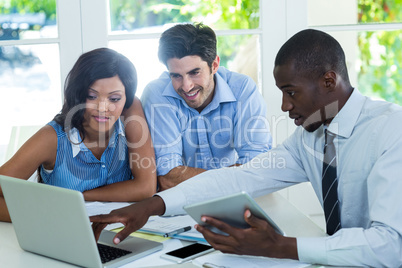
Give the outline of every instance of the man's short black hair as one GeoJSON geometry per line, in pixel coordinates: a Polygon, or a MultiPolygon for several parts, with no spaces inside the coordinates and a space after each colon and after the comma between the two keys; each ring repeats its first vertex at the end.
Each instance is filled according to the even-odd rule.
{"type": "Polygon", "coordinates": [[[308,29],[299,32],[290,38],[280,49],[275,60],[275,67],[293,62],[296,70],[307,77],[318,78],[328,71],[332,70],[340,74],[344,81],[349,82],[349,78],[346,64],[344,51],[336,39],[324,32],[312,29],[308,29]]]}
{"type": "Polygon", "coordinates": [[[169,59],[176,58],[180,59],[186,56],[199,56],[202,60],[207,62],[208,66],[212,68],[212,64],[216,57],[217,43],[215,32],[209,27],[201,23],[195,24],[187,24],[179,24],[170,28],[163,33],[159,41],[159,53],[158,51],[159,60],[167,66],[167,62],[169,59]]]}

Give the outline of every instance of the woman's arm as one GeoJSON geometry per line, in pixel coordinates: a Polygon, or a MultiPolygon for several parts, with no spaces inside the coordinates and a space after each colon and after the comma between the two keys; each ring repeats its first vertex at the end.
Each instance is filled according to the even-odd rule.
{"type": "MultiPolygon", "coordinates": [[[[29,139],[15,154],[10,160],[0,167],[0,174],[13,177],[27,180],[37,169],[42,163],[47,168],[52,169],[56,160],[57,150],[57,135],[53,128],[47,125],[42,128],[29,139]]],[[[8,213],[2,192],[0,187],[0,221],[10,221],[9,213],[8,213]]]]}
{"type": "Polygon", "coordinates": [[[84,192],[84,199],[90,201],[107,201],[126,202],[139,201],[149,197],[155,194],[157,185],[156,178],[156,171],[155,156],[149,129],[145,117],[140,100],[135,98],[132,105],[123,112],[123,122],[125,125],[125,130],[128,146],[130,166],[134,179],[126,181],[115,183],[84,192]]]}

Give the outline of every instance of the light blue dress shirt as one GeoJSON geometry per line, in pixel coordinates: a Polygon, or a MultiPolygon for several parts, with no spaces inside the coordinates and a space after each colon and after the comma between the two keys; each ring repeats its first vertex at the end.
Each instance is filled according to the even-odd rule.
{"type": "MultiPolygon", "coordinates": [[[[329,131],[336,134],[335,142],[337,153],[338,192],[342,229],[330,237],[305,238],[297,237],[298,254],[300,261],[304,262],[346,266],[402,267],[402,107],[382,101],[375,101],[363,96],[355,89],[347,102],[328,127],[329,131]]],[[[324,128],[322,127],[311,133],[306,131],[300,127],[281,145],[264,154],[259,155],[243,166],[205,172],[166,191],[159,193],[166,205],[166,215],[183,213],[182,206],[244,190],[254,196],[260,196],[300,182],[310,181],[321,203],[322,199],[321,181],[324,138],[324,128]]]]}
{"type": "Polygon", "coordinates": [[[159,78],[147,85],[142,96],[142,102],[150,130],[155,151],[158,175],[166,175],[171,169],[182,165],[201,168],[209,170],[229,166],[236,163],[243,164],[263,152],[268,151],[271,147],[271,137],[269,129],[269,124],[266,118],[266,105],[253,80],[247,76],[229,71],[221,66],[215,76],[216,85],[213,99],[200,113],[187,105],[183,98],[177,94],[173,87],[168,73],[164,72],[159,78]]]}
{"type": "Polygon", "coordinates": [[[123,125],[120,119],[115,124],[115,129],[109,140],[109,144],[102,155],[99,161],[81,140],[78,130],[74,128],[69,132],[69,138],[61,126],[53,120],[48,124],[56,130],[58,140],[56,161],[53,171],[46,170],[41,166],[40,174],[44,183],[71,189],[83,192],[89,190],[117,182],[132,179],[132,175],[128,159],[128,149],[123,125]]]}

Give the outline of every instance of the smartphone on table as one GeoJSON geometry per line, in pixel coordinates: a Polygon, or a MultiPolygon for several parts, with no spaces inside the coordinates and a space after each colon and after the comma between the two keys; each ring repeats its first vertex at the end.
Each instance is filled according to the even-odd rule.
{"type": "Polygon", "coordinates": [[[179,263],[182,263],[213,251],[214,250],[212,246],[199,243],[195,243],[190,245],[162,254],[161,257],[162,258],[179,263]]]}

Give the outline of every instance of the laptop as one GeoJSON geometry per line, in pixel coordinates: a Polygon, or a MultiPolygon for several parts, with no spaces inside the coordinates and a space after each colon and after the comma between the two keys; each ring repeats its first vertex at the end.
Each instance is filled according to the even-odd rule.
{"type": "Polygon", "coordinates": [[[162,249],[164,244],[144,239],[130,236],[118,245],[114,245],[112,240],[116,233],[104,230],[96,243],[87,212],[83,196],[81,192],[44,184],[32,182],[0,175],[0,183],[20,247],[24,250],[69,263],[86,267],[117,267],[162,249]],[[106,248],[108,258],[102,261],[100,254],[106,248]],[[113,255],[116,250],[118,255],[113,255]]]}

